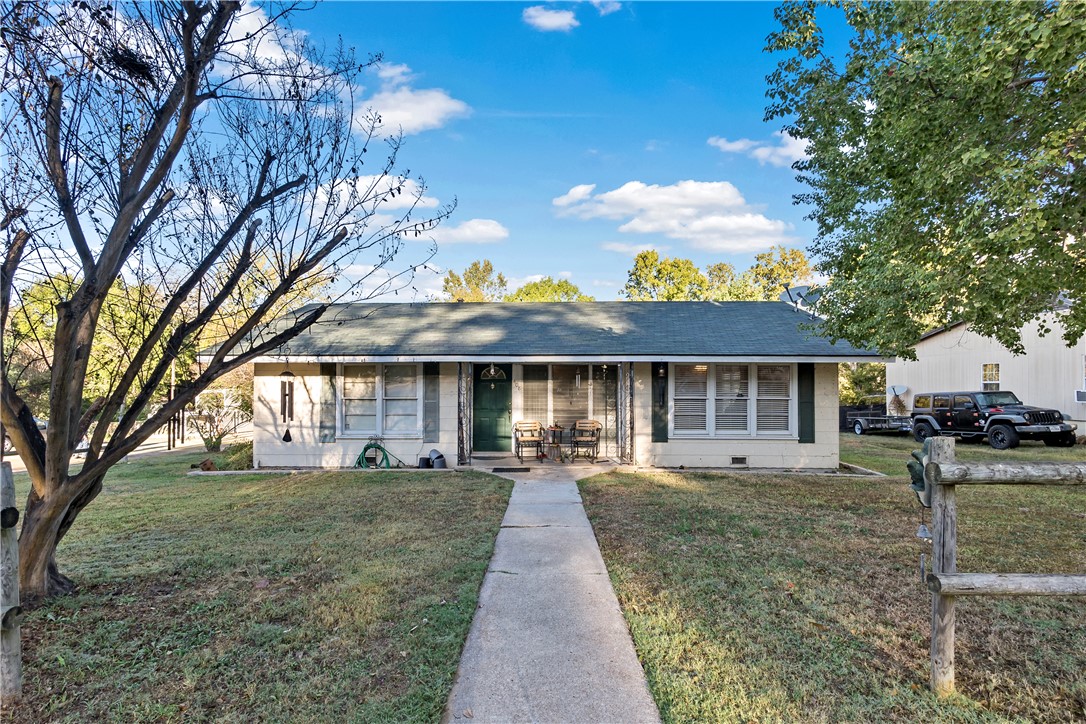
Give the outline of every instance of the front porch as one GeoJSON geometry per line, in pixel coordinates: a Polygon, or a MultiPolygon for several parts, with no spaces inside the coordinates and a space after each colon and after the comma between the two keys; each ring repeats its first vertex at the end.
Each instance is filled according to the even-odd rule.
{"type": "Polygon", "coordinates": [[[599,460],[628,461],[632,459],[631,364],[600,361],[553,363],[477,361],[458,363],[458,465],[470,465],[477,456],[513,455],[513,424],[522,421],[537,421],[545,428],[561,428],[561,446],[567,449],[569,432],[577,420],[594,420],[600,423],[599,460]]]}

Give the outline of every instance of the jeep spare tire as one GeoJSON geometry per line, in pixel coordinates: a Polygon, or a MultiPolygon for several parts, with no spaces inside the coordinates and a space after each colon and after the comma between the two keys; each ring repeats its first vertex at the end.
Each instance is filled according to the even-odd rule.
{"type": "Polygon", "coordinates": [[[993,426],[989,431],[989,444],[993,449],[1002,450],[1018,447],[1020,439],[1018,432],[1011,426],[1003,424],[998,424],[993,426]]]}
{"type": "Polygon", "coordinates": [[[921,442],[935,435],[935,429],[927,422],[919,422],[913,425],[913,432],[914,438],[917,442],[921,442]]]}

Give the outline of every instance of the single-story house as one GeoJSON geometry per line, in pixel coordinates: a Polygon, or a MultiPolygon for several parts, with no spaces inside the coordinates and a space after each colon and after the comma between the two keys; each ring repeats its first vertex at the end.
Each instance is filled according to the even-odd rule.
{"type": "Polygon", "coordinates": [[[578,419],[595,419],[602,423],[602,454],[627,463],[672,467],[754,467],[823,469],[838,467],[838,362],[886,360],[875,353],[828,341],[811,332],[818,319],[784,302],[593,302],[589,303],[354,303],[331,306],[318,323],[272,355],[254,360],[254,462],[258,466],[342,467],[352,465],[371,437],[380,437],[386,450],[412,465],[435,448],[452,464],[469,465],[476,453],[512,453],[512,423],[524,420],[568,428],[578,419]]]}
{"type": "Polygon", "coordinates": [[[1069,347],[1062,337],[1061,312],[1057,311],[1043,321],[1051,331],[1042,336],[1040,323],[1028,324],[1022,331],[1024,354],[1015,355],[996,340],[973,332],[967,324],[961,323],[930,332],[919,340],[915,348],[917,359],[913,361],[899,359],[886,366],[887,387],[898,385],[908,389],[900,397],[910,410],[914,394],[926,392],[965,390],[1011,390],[1026,404],[1059,410],[1078,423],[1080,431],[1086,428],[1086,337],[1069,347]]]}

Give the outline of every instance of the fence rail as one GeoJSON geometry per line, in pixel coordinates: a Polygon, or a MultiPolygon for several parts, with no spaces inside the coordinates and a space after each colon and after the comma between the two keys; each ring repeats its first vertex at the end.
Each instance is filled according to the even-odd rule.
{"type": "Polygon", "coordinates": [[[949,695],[955,688],[955,602],[957,596],[1012,595],[1086,596],[1086,575],[1033,574],[1025,573],[957,573],[957,515],[956,484],[1040,485],[1086,485],[1086,463],[1002,463],[966,464],[955,461],[955,439],[939,437],[925,440],[923,459],[924,490],[920,495],[922,501],[929,501],[932,512],[932,570],[925,580],[932,595],[931,624],[931,690],[941,696],[949,695]]]}

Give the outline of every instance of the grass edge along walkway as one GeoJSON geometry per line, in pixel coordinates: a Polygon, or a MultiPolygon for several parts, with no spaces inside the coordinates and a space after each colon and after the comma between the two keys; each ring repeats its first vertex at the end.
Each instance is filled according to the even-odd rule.
{"type": "MultiPolygon", "coordinates": [[[[661,715],[665,722],[875,720],[1004,721],[1011,718],[1080,722],[1086,716],[1086,609],[1078,599],[1019,598],[971,599],[958,606],[958,696],[938,702],[927,689],[930,597],[918,580],[918,557],[931,547],[915,537],[919,510],[905,478],[852,478],[655,472],[606,474],[579,481],[582,497],[661,715]]],[[[994,487],[959,492],[960,570],[1086,573],[1086,490],[1066,488],[1041,491],[994,487]]]]}
{"type": "MultiPolygon", "coordinates": [[[[24,628],[24,701],[5,716],[5,721],[171,721],[193,718],[251,720],[436,721],[445,704],[512,484],[484,473],[314,473],[285,476],[187,476],[190,464],[207,456],[205,452],[160,456],[116,467],[100,497],[84,513],[59,550],[59,565],[82,586],[77,595],[52,601],[30,613],[24,628]]],[[[25,502],[26,480],[22,475],[19,499],[25,502]]]]}

